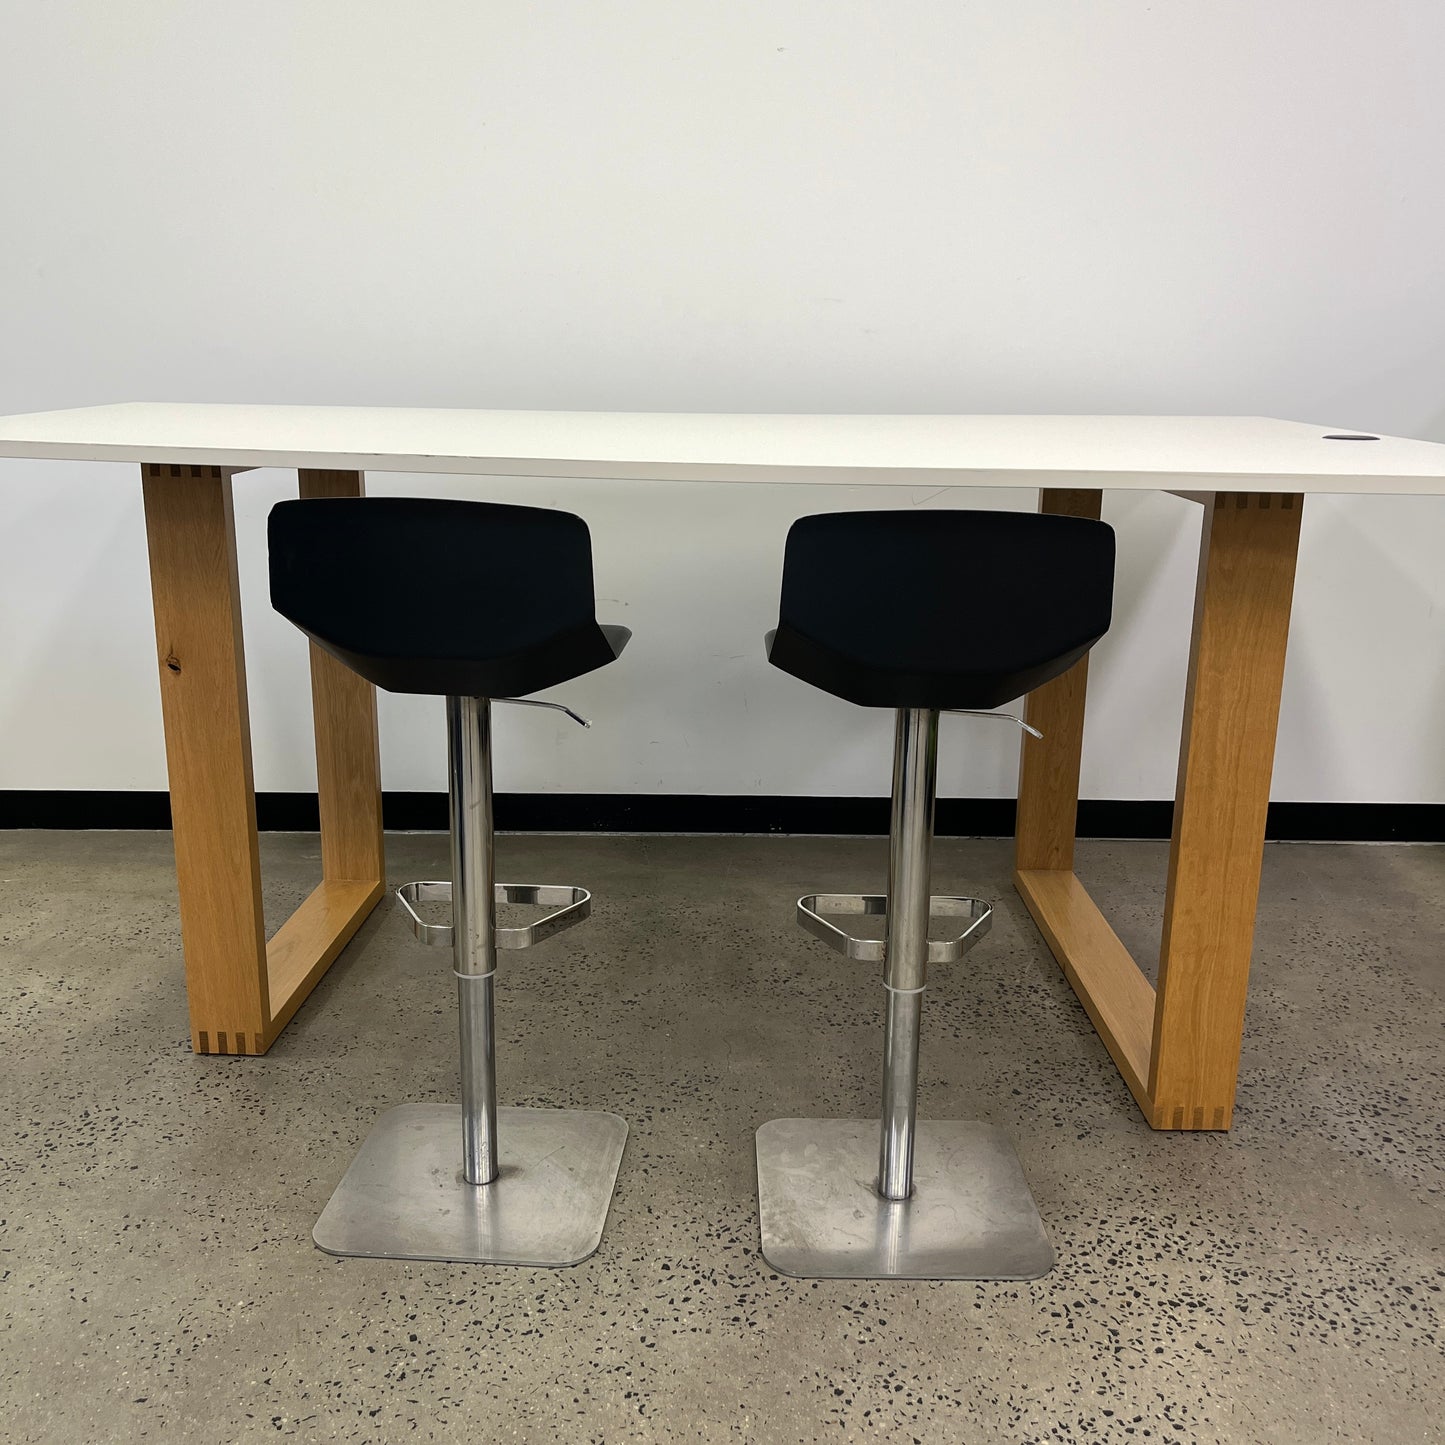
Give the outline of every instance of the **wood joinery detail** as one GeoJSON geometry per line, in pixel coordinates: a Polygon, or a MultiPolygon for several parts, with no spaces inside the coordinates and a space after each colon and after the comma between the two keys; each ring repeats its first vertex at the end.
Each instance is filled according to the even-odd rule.
{"type": "MultiPolygon", "coordinates": [[[[1073,872],[1073,840],[1086,680],[1082,665],[1029,697],[1028,719],[1046,733],[1043,742],[1025,738],[1021,764],[1016,886],[1144,1113],[1154,1129],[1227,1130],[1232,1118],[1303,498],[1289,494],[1204,494],[1189,497],[1203,504],[1203,528],[1157,991],[1150,985],[1073,872]]],[[[1046,511],[1077,510],[1081,502],[1053,501],[1043,493],[1046,511]]]]}
{"type": "MultiPolygon", "coordinates": [[[[192,1044],[198,1054],[263,1054],[383,894],[383,867],[375,702],[372,689],[330,658],[312,659],[324,881],[267,943],[263,915],[232,494],[233,469],[149,462],[141,466],[192,1044]]],[[[304,495],[360,495],[360,473],[312,473],[302,479],[304,495]]]]}

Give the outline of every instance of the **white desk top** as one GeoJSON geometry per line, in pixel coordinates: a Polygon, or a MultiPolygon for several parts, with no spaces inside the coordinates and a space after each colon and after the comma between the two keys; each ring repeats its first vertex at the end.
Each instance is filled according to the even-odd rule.
{"type": "Polygon", "coordinates": [[[618,479],[963,486],[992,486],[1419,494],[1445,494],[1445,444],[1388,437],[1371,440],[1327,440],[1328,426],[1253,417],[685,414],[132,403],[0,418],[0,457],[201,463],[210,465],[618,479]]]}

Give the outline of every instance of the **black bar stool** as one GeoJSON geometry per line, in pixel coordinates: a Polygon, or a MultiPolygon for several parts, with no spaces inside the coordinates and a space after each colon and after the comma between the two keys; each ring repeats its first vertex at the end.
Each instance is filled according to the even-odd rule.
{"type": "Polygon", "coordinates": [[[497,1108],[492,992],[498,950],[526,948],[586,918],[591,896],[584,888],[495,883],[491,766],[491,705],[567,681],[616,660],[630,633],[595,621],[590,534],[582,519],[560,511],[453,500],[337,498],[282,502],[269,515],[270,576],[272,605],[322,647],[376,685],[394,692],[445,695],[447,702],[452,880],[407,884],[397,892],[420,939],[452,949],[460,1018],[461,1107],[409,1104],[382,1115],[313,1230],[319,1248],[338,1255],[540,1265],[572,1265],[590,1256],[600,1243],[625,1142],[627,1123],[612,1113],[497,1108]],[[497,928],[495,906],[500,901],[548,906],[553,910],[525,928],[497,928]],[[428,923],[416,908],[429,902],[450,902],[451,922],[428,923]]]}
{"type": "Polygon", "coordinates": [[[1048,1272],[1054,1257],[1016,1154],[1002,1132],[981,1122],[916,1122],[919,1022],[928,964],[955,961],[988,930],[992,909],[979,899],[929,896],[940,712],[985,713],[1049,681],[1080,660],[1110,624],[1114,560],[1113,529],[1101,522],[1064,516],[980,511],[886,511],[816,515],[795,522],[786,542],[779,626],[766,637],[769,660],[787,672],[850,703],[896,710],[887,895],[807,894],[796,906],[800,925],[852,959],[881,963],[887,998],[881,1120],[776,1119],[760,1127],[756,1140],[762,1252],[774,1269],[800,1277],[1026,1279],[1048,1272]],[[885,941],[851,936],[829,919],[846,915],[886,914],[885,941]],[[930,937],[932,914],[954,920],[947,937],[930,937]]]}

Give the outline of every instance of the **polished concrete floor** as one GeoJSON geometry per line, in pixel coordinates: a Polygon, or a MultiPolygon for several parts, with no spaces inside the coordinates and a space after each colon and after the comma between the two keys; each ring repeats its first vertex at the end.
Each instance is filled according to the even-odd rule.
{"type": "MultiPolygon", "coordinates": [[[[530,953],[505,958],[498,991],[503,1102],[617,1110],[632,1128],[603,1247],[583,1266],[561,1272],[332,1259],[312,1247],[310,1227],[378,1111],[403,1101],[449,1100],[454,1080],[452,989],[445,956],[417,945],[384,903],[266,1059],[197,1058],[189,1054],[168,835],[11,833],[0,839],[0,1438],[9,1441],[329,1439],[364,1441],[814,1441],[1423,1442],[1445,1434],[1445,956],[1445,848],[1270,847],[1236,1125],[1228,1136],[1151,1134],[1009,886],[1005,843],[941,842],[936,887],[983,892],[1001,905],[993,934],[962,964],[937,971],[925,1011],[922,1108],[928,1118],[987,1118],[1013,1133],[1059,1257],[1054,1273],[1033,1284],[805,1283],[773,1274],[758,1256],[751,1135],[770,1116],[871,1113],[878,1070],[880,990],[870,968],[848,964],[793,930],[790,901],[805,890],[879,887],[884,845],[863,839],[504,838],[504,877],[587,883],[598,895],[591,923],[530,953]]],[[[1140,957],[1156,949],[1165,855],[1159,844],[1085,844],[1079,868],[1140,957]]],[[[302,896],[319,868],[315,837],[266,839],[266,891],[275,916],[302,896]]],[[[389,843],[394,880],[445,873],[444,839],[401,835],[389,843]]]]}

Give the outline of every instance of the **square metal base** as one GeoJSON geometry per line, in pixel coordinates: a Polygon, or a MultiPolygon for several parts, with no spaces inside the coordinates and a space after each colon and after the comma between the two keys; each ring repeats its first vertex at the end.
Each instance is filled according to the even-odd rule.
{"type": "Polygon", "coordinates": [[[877,1193],[879,1126],[878,1120],[777,1119],[757,1129],[756,1143],[762,1254],[781,1273],[804,1278],[1019,1280],[1038,1278],[1053,1268],[1054,1256],[1015,1151],[1003,1132],[982,1122],[920,1121],[916,1128],[913,1195],[905,1201],[886,1201],[877,1193]]]}
{"type": "Polygon", "coordinates": [[[323,1251],[344,1256],[561,1267],[579,1263],[594,1254],[601,1240],[626,1139],[627,1122],[612,1113],[510,1108],[498,1108],[499,1178],[484,1187],[468,1184],[461,1176],[461,1115],[456,1106],[415,1104],[399,1107],[381,1116],[317,1222],[312,1238],[323,1251]]]}

